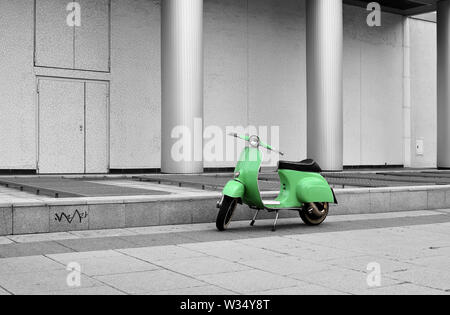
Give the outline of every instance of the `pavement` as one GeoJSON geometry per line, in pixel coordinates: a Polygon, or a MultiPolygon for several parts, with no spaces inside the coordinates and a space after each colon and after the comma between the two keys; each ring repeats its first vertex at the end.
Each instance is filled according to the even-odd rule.
{"type": "MultiPolygon", "coordinates": [[[[204,191],[192,188],[184,187],[180,188],[172,185],[162,185],[153,183],[139,182],[127,179],[112,177],[110,180],[104,180],[92,179],[88,181],[86,179],[85,183],[92,185],[101,185],[105,187],[112,187],[116,188],[117,195],[115,197],[119,198],[132,197],[146,197],[160,197],[165,198],[169,195],[174,196],[188,196],[205,195],[204,191]],[[139,195],[121,195],[124,190],[132,192],[139,191],[139,195]]],[[[8,204],[42,202],[51,202],[57,200],[53,195],[47,195],[43,194],[39,195],[30,191],[22,191],[18,189],[0,185],[0,204],[8,204]]],[[[110,196],[92,193],[97,199],[111,199],[110,196]]],[[[82,200],[89,199],[89,197],[85,198],[61,198],[58,200],[75,200],[77,199],[82,200]]]]}
{"type": "Polygon", "coordinates": [[[329,217],[325,224],[318,227],[307,227],[298,219],[281,219],[277,233],[271,232],[271,221],[258,221],[254,228],[249,227],[248,222],[233,222],[230,230],[224,233],[217,232],[213,224],[203,224],[62,233],[0,237],[0,295],[46,294],[53,295],[130,295],[138,294],[155,295],[293,295],[311,294],[328,295],[366,295],[403,294],[450,295],[450,210],[443,209],[434,211],[418,211],[329,217]]]}

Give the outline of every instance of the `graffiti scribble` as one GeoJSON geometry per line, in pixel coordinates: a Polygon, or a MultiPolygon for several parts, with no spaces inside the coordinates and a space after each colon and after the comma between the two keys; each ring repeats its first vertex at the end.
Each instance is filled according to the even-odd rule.
{"type": "Polygon", "coordinates": [[[64,213],[59,214],[55,213],[55,221],[62,222],[64,218],[70,225],[77,217],[78,219],[81,224],[84,218],[85,220],[88,216],[88,213],[86,212],[81,212],[78,210],[74,210],[76,211],[72,214],[67,214],[63,212],[64,213]]]}

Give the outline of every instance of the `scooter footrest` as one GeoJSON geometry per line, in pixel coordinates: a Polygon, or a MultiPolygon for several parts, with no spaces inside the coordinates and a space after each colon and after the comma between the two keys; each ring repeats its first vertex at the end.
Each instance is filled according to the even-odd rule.
{"type": "Polygon", "coordinates": [[[269,206],[277,206],[281,205],[281,202],[277,201],[263,201],[264,205],[269,206]]]}

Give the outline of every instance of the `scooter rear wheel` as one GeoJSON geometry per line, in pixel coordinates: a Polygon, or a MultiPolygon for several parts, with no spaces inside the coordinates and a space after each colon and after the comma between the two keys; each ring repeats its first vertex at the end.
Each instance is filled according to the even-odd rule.
{"type": "Polygon", "coordinates": [[[326,219],[328,215],[329,211],[329,203],[312,203],[304,206],[303,210],[300,212],[300,216],[304,223],[309,226],[317,226],[323,223],[326,219]],[[317,212],[321,213],[319,216],[317,212]]]}
{"type": "Polygon", "coordinates": [[[237,200],[227,196],[225,196],[223,201],[217,218],[216,225],[219,231],[225,231],[228,227],[231,221],[237,206],[238,201],[237,200]]]}

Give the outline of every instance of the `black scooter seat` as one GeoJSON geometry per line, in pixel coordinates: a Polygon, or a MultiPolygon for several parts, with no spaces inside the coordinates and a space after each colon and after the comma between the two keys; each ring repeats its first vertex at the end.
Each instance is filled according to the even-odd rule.
{"type": "Polygon", "coordinates": [[[282,161],[279,162],[279,169],[282,170],[292,170],[302,172],[318,173],[322,172],[322,171],[321,167],[313,160],[311,159],[307,159],[300,162],[282,161]]]}

